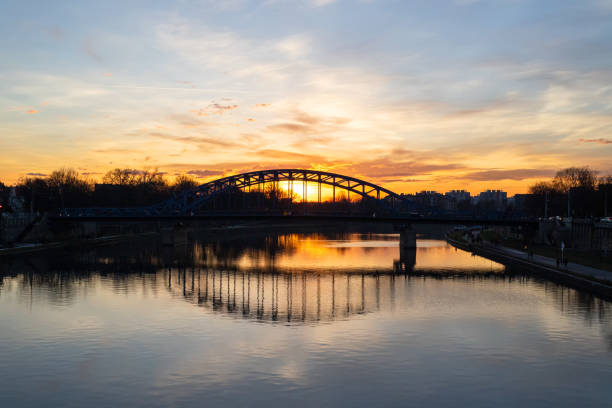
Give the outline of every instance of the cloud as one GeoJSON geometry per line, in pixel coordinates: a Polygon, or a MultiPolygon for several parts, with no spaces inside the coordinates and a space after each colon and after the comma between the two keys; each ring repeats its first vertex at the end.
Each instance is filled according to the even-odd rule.
{"type": "Polygon", "coordinates": [[[191,112],[195,113],[199,116],[206,116],[210,115],[204,110],[206,109],[200,109],[198,110],[191,110],[191,112]]]}
{"type": "Polygon", "coordinates": [[[279,124],[271,125],[266,128],[273,132],[298,133],[311,133],[315,130],[313,128],[307,125],[291,123],[281,123],[279,124]]]}
{"type": "Polygon", "coordinates": [[[210,104],[207,108],[213,111],[213,113],[218,114],[222,114],[229,111],[234,110],[238,108],[238,105],[235,104],[231,105],[223,105],[216,103],[212,103],[214,104],[210,104]]]}
{"type": "Polygon", "coordinates": [[[247,121],[250,122],[254,122],[257,121],[253,118],[248,118],[247,121]]]}
{"type": "Polygon", "coordinates": [[[548,169],[516,169],[508,170],[492,169],[490,170],[486,170],[470,172],[461,177],[469,180],[478,181],[512,180],[521,180],[542,177],[552,177],[556,171],[548,169]]]}
{"type": "Polygon", "coordinates": [[[141,90],[145,91],[149,90],[153,91],[168,90],[173,91],[206,92],[215,94],[220,93],[228,93],[247,94],[251,92],[249,91],[237,89],[223,88],[197,88],[193,86],[189,87],[182,87],[160,86],[138,85],[108,85],[104,88],[113,88],[126,89],[141,90]]]}
{"type": "Polygon", "coordinates": [[[115,147],[113,148],[107,148],[97,149],[93,150],[93,152],[98,153],[110,153],[114,154],[119,153],[132,153],[140,151],[136,149],[122,148],[115,147]]]}
{"type": "Polygon", "coordinates": [[[367,177],[378,178],[387,178],[408,177],[428,175],[437,172],[460,170],[467,168],[463,165],[458,163],[437,163],[412,161],[397,162],[384,158],[374,160],[356,163],[349,166],[349,175],[353,172],[367,177]]]}
{"type": "Polygon", "coordinates": [[[192,144],[199,145],[212,145],[226,147],[230,147],[235,145],[234,143],[228,142],[207,137],[185,136],[176,136],[164,133],[156,132],[150,132],[149,135],[153,137],[172,141],[192,144]]]}
{"type": "Polygon", "coordinates": [[[41,177],[45,177],[48,175],[44,173],[30,172],[31,173],[26,173],[27,176],[41,177]]]}
{"type": "Polygon", "coordinates": [[[299,112],[295,117],[294,119],[298,122],[304,123],[306,124],[313,125],[321,122],[321,118],[309,115],[303,112],[299,112]]]}
{"type": "Polygon", "coordinates": [[[103,58],[101,57],[97,51],[93,41],[92,39],[86,39],[82,44],[82,50],[89,56],[98,63],[103,64],[104,62],[103,58]]]}
{"type": "Polygon", "coordinates": [[[256,152],[256,154],[262,156],[267,159],[271,158],[283,161],[305,160],[320,161],[324,160],[320,155],[306,154],[300,153],[281,150],[269,149],[263,149],[256,152]]]}
{"type": "Polygon", "coordinates": [[[109,72],[105,72],[104,75],[106,77],[111,77],[112,75],[113,74],[109,72]]]}
{"type": "Polygon", "coordinates": [[[316,7],[321,7],[329,5],[335,2],[337,0],[311,0],[311,4],[316,7]]]}
{"type": "Polygon", "coordinates": [[[196,110],[192,109],[191,112],[195,113],[199,116],[209,116],[210,114],[221,115],[227,112],[238,109],[238,104],[230,104],[224,105],[217,103],[213,103],[202,109],[196,110]]]}
{"type": "Polygon", "coordinates": [[[257,108],[265,108],[270,106],[270,104],[268,103],[259,103],[254,106],[257,108]]]}
{"type": "Polygon", "coordinates": [[[276,44],[276,49],[286,54],[290,58],[295,58],[302,57],[309,53],[311,48],[310,43],[311,42],[309,38],[305,36],[301,35],[296,35],[283,39],[276,44]]]}
{"type": "Polygon", "coordinates": [[[579,142],[586,143],[594,143],[606,145],[607,144],[612,144],[612,140],[608,139],[601,138],[593,139],[587,139],[581,138],[580,137],[579,142]]]}
{"type": "MultiPolygon", "coordinates": [[[[87,80],[81,80],[75,77],[52,75],[44,73],[35,73],[24,69],[11,75],[12,80],[9,86],[7,86],[5,92],[15,98],[21,98],[25,96],[43,100],[56,108],[78,108],[81,110],[92,107],[99,108],[98,104],[110,102],[118,103],[116,99],[112,99],[113,95],[109,90],[98,86],[87,80]],[[104,99],[107,95],[108,99],[104,99]]],[[[0,72],[0,78],[4,74],[0,72]]]]}
{"type": "Polygon", "coordinates": [[[186,174],[195,176],[198,178],[202,178],[219,175],[219,176],[225,174],[221,171],[213,170],[190,170],[186,172],[186,174]]]}
{"type": "Polygon", "coordinates": [[[267,126],[267,130],[271,132],[303,134],[320,134],[334,132],[338,131],[351,121],[350,118],[322,116],[317,116],[300,111],[294,113],[292,122],[283,122],[267,126]]]}
{"type": "Polygon", "coordinates": [[[28,114],[35,114],[39,112],[35,109],[30,109],[25,112],[28,114]]]}
{"type": "Polygon", "coordinates": [[[406,178],[385,178],[377,180],[380,183],[399,183],[397,182],[406,183],[417,183],[428,182],[429,180],[422,179],[406,178]]]}
{"type": "Polygon", "coordinates": [[[187,149],[182,149],[180,152],[176,153],[168,154],[168,156],[173,157],[178,157],[182,155],[186,152],[187,152],[187,149]]]}
{"type": "Polygon", "coordinates": [[[332,136],[310,136],[308,137],[300,138],[292,143],[291,146],[295,148],[304,149],[310,149],[317,145],[329,144],[335,140],[332,136]]]}
{"type": "Polygon", "coordinates": [[[164,24],[160,24],[156,28],[157,39],[160,47],[179,56],[186,63],[199,70],[206,69],[211,76],[219,75],[225,78],[232,77],[240,79],[239,83],[247,89],[253,89],[260,80],[273,80],[278,86],[293,73],[292,67],[298,60],[293,57],[303,49],[293,37],[287,37],[288,43],[284,45],[285,51],[279,50],[283,43],[282,39],[275,38],[262,41],[253,36],[241,36],[235,31],[225,30],[221,31],[199,24],[191,24],[186,19],[176,18],[164,24]]]}
{"type": "Polygon", "coordinates": [[[64,36],[65,35],[64,31],[60,26],[56,25],[52,25],[44,28],[43,29],[50,37],[57,41],[61,40],[64,36]]]}

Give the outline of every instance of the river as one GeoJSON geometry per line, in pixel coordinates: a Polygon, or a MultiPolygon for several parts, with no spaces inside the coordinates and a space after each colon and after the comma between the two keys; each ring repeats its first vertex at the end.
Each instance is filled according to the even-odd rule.
{"type": "Polygon", "coordinates": [[[215,406],[434,406],[438,407],[609,406],[612,402],[612,303],[599,298],[456,249],[430,235],[419,236],[417,250],[400,252],[396,233],[256,231],[235,231],[198,236],[176,247],[165,247],[153,239],[87,249],[0,259],[0,407],[215,406]]]}

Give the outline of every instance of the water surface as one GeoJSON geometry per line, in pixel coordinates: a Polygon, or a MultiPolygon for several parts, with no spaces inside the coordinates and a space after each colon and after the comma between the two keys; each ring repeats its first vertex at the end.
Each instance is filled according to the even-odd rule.
{"type": "Polygon", "coordinates": [[[173,248],[163,247],[153,240],[58,254],[48,254],[0,260],[0,406],[196,406],[222,404],[233,406],[462,406],[609,406],[612,402],[612,303],[455,249],[436,239],[419,239],[417,251],[399,251],[397,235],[346,233],[253,233],[201,238],[173,248]]]}

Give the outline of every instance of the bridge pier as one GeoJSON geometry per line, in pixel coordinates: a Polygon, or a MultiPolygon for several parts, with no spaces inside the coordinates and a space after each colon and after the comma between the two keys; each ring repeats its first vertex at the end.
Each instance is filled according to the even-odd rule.
{"type": "Polygon", "coordinates": [[[400,227],[400,250],[405,249],[417,249],[416,231],[414,231],[411,225],[407,224],[400,227]]]}

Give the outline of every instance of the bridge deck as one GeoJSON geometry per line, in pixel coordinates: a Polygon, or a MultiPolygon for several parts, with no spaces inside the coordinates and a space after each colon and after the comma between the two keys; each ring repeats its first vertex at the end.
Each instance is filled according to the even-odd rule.
{"type": "Polygon", "coordinates": [[[54,221],[74,222],[97,221],[122,221],[126,222],[139,221],[187,221],[210,220],[246,220],[273,221],[315,221],[319,220],[349,222],[369,222],[399,224],[403,223],[410,224],[437,224],[460,225],[497,225],[504,226],[537,225],[538,221],[534,219],[508,219],[453,217],[425,217],[391,216],[344,215],[328,214],[303,214],[297,215],[275,214],[245,214],[211,213],[211,214],[188,216],[124,216],[118,217],[106,216],[100,217],[92,216],[66,217],[58,216],[49,218],[54,221]]]}

